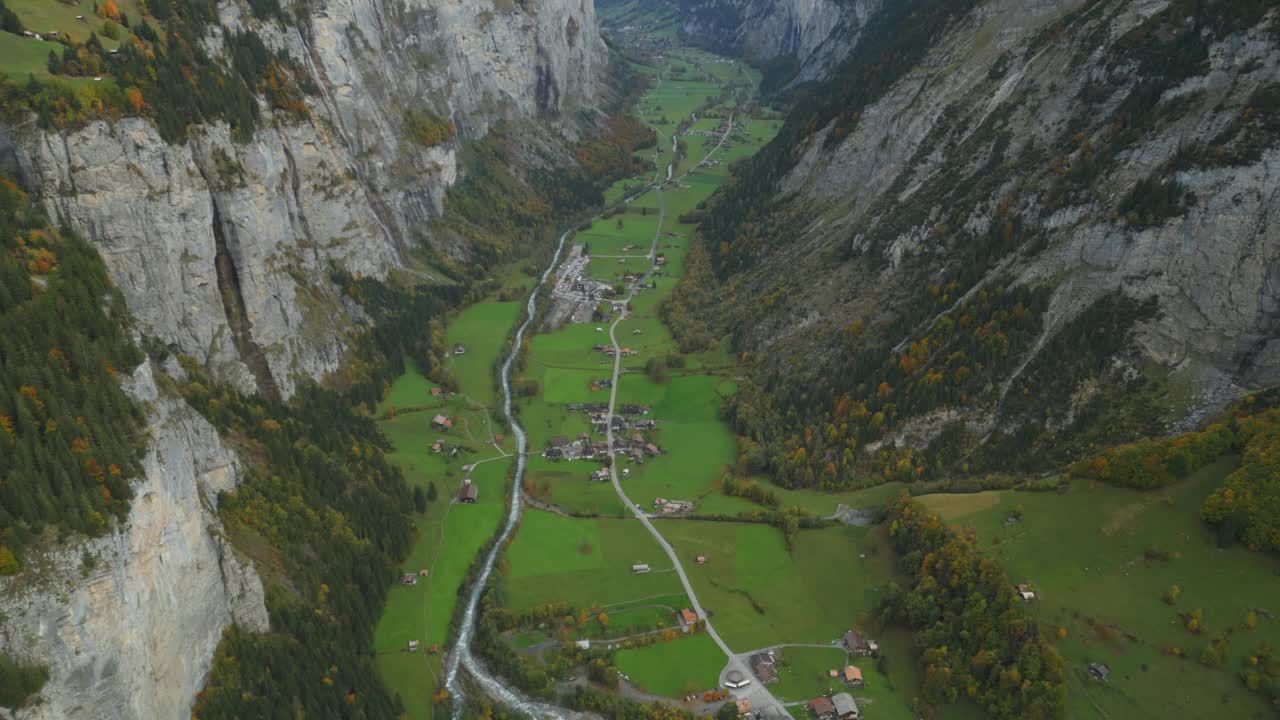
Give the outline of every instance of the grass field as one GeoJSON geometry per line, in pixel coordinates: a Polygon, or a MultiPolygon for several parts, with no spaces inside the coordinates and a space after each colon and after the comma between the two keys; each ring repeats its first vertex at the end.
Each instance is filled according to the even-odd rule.
{"type": "Polygon", "coordinates": [[[1207,468],[1181,485],[1147,493],[1076,483],[1067,493],[984,493],[974,496],[927,496],[922,500],[954,523],[976,529],[979,545],[1006,567],[1014,581],[1032,583],[1039,597],[1031,609],[1045,627],[1066,629],[1067,639],[1059,644],[1069,664],[1070,717],[1079,719],[1168,716],[1252,718],[1269,717],[1259,697],[1246,691],[1236,675],[1251,650],[1264,640],[1280,645],[1280,621],[1261,616],[1255,629],[1245,628],[1245,617],[1253,607],[1276,613],[1280,589],[1280,561],[1241,549],[1219,550],[1198,519],[1199,504],[1233,466],[1231,459],[1207,468]],[[1196,661],[1204,647],[1220,636],[1229,639],[1229,650],[1221,668],[1209,668],[1196,661]],[[1113,671],[1105,685],[1088,679],[1084,666],[1094,661],[1106,663],[1113,671]],[[1189,633],[1180,614],[1202,609],[1204,631],[1189,633]],[[1183,592],[1174,606],[1162,602],[1161,597],[1175,583],[1183,592]],[[1019,523],[1004,525],[1016,509],[1023,514],[1019,523]],[[1172,657],[1164,649],[1178,647],[1187,658],[1172,657]]]}
{"type": "Polygon", "coordinates": [[[531,509],[523,518],[520,530],[506,555],[508,606],[521,608],[563,599],[582,609],[625,603],[635,605],[647,599],[682,595],[680,583],[660,548],[639,523],[620,519],[571,518],[531,509]],[[632,573],[631,566],[639,563],[650,564],[654,572],[643,574],[632,573]]]}
{"type": "MultiPolygon", "coordinates": [[[[728,179],[727,161],[753,153],[777,131],[777,122],[752,121],[740,127],[715,167],[702,167],[662,193],[667,222],[657,227],[657,193],[640,196],[616,217],[596,222],[576,239],[588,244],[593,258],[587,273],[607,280],[648,266],[646,260],[605,255],[644,255],[655,232],[666,261],[656,287],[636,294],[629,318],[618,325],[619,342],[639,352],[624,360],[617,401],[646,405],[660,426],[646,436],[665,450],[663,455],[631,468],[624,485],[631,498],[645,507],[657,496],[698,501],[699,512],[730,513],[760,509],[749,501],[723,496],[717,482],[737,455],[733,435],[720,418],[720,404],[736,390],[734,358],[723,349],[685,358],[685,368],[673,368],[666,383],[655,383],[642,372],[648,359],[675,353],[675,343],[656,310],[680,277],[694,228],[677,221],[728,179]]],[[[700,598],[726,642],[739,652],[785,643],[831,643],[872,609],[895,572],[894,559],[880,529],[843,527],[797,532],[789,549],[780,531],[766,525],[665,519],[657,527],[682,556],[700,598]],[[691,562],[699,554],[710,559],[704,566],[691,562]]],[[[517,609],[563,599],[580,608],[605,607],[612,631],[661,626],[686,599],[658,546],[633,519],[573,518],[530,510],[505,556],[507,603],[517,609]],[[637,576],[629,568],[640,561],[651,565],[655,572],[637,576]]],[[[574,436],[587,429],[583,415],[566,412],[567,403],[608,401],[608,391],[590,391],[591,382],[609,377],[612,362],[590,348],[607,341],[598,324],[572,325],[533,336],[524,376],[539,382],[539,395],[520,402],[520,416],[536,452],[554,435],[574,436]]],[[[674,697],[713,687],[726,659],[709,637],[698,635],[651,647],[618,652],[615,665],[642,689],[674,697]]],[[[571,511],[623,517],[625,510],[610,484],[587,481],[597,463],[530,458],[526,485],[532,494],[571,511]]],[[[692,53],[682,63],[689,81],[666,80],[641,103],[659,131],[669,134],[683,118],[721,92],[720,82],[703,82],[708,72],[726,82],[742,77],[742,69],[722,64],[708,70],[709,58],[692,53]]],[[[881,718],[911,718],[910,695],[919,682],[910,637],[889,633],[882,644],[892,652],[883,669],[871,664],[863,668],[868,687],[854,693],[881,718]]],[[[791,648],[777,690],[789,700],[804,700],[831,689],[827,671],[842,664],[845,653],[833,648],[791,648]]],[[[828,516],[842,503],[857,507],[876,506],[900,488],[886,486],[836,495],[778,490],[785,504],[828,516]]],[[[714,137],[688,137],[685,167],[694,167],[718,139],[714,137]]],[[[594,619],[578,634],[595,637],[605,631],[594,619]]],[[[709,118],[697,122],[697,129],[714,130],[721,121],[709,118]]]]}
{"type": "Polygon", "coordinates": [[[508,336],[522,310],[523,303],[485,301],[469,307],[450,323],[447,329],[447,341],[451,347],[456,343],[465,344],[466,354],[450,357],[446,365],[458,381],[461,392],[483,405],[491,407],[496,406],[495,368],[502,351],[506,349],[508,336]]]}
{"type": "Polygon", "coordinates": [[[8,33],[0,32],[0,71],[19,81],[24,81],[31,74],[42,76],[48,76],[48,57],[50,52],[61,54],[63,48],[60,44],[28,38],[8,33]]]}
{"type": "Polygon", "coordinates": [[[379,404],[377,410],[378,416],[386,413],[388,406],[395,407],[402,410],[409,408],[441,405],[441,400],[431,395],[431,389],[437,386],[420,373],[413,362],[409,359],[406,363],[405,373],[395,381],[387,395],[379,404]]]}
{"type": "Polygon", "coordinates": [[[691,692],[699,692],[717,687],[719,674],[728,662],[725,655],[708,635],[700,632],[679,639],[642,648],[620,650],[615,656],[615,666],[637,687],[648,692],[675,698],[691,692]]]}
{"type": "Polygon", "coordinates": [[[411,407],[434,401],[438,407],[416,412],[398,412],[394,419],[382,419],[378,426],[394,447],[388,458],[401,469],[410,485],[425,488],[434,482],[439,498],[414,519],[418,532],[414,546],[402,565],[403,572],[414,573],[427,568],[430,574],[413,586],[393,585],[374,635],[378,669],[388,687],[402,696],[410,720],[424,720],[431,717],[430,699],[440,659],[424,652],[431,643],[443,643],[462,577],[476,551],[495,532],[503,510],[503,488],[510,461],[500,460],[479,464],[472,475],[480,490],[476,505],[457,505],[450,503],[463,476],[462,465],[497,456],[497,451],[475,438],[467,437],[467,427],[483,422],[483,413],[467,409],[459,396],[447,403],[429,395],[432,384],[411,367],[393,385],[379,412],[385,413],[386,406],[411,407]],[[431,427],[431,417],[440,410],[466,421],[446,435],[431,427]],[[430,444],[441,435],[451,443],[460,443],[465,450],[455,457],[430,452],[430,444]],[[423,645],[420,653],[407,652],[408,640],[417,640],[423,645]]]}
{"type": "MultiPolygon", "coordinates": [[[[772,693],[784,701],[808,700],[834,690],[838,692],[844,690],[837,679],[829,677],[829,670],[843,668],[846,664],[848,654],[841,645],[830,648],[804,647],[783,647],[777,654],[778,681],[769,686],[772,693]]],[[[869,664],[859,661],[859,666],[869,664]]]]}
{"type": "MultiPolygon", "coordinates": [[[[87,41],[90,34],[96,32],[104,48],[111,49],[118,47],[119,42],[106,36],[103,31],[105,21],[94,14],[94,0],[75,0],[71,2],[47,0],[7,0],[6,6],[16,14],[29,31],[47,36],[51,30],[68,36],[77,42],[87,41]],[[76,20],[77,15],[83,16],[83,20],[76,20]]],[[[121,0],[116,3],[120,10],[129,16],[131,21],[137,21],[141,19],[137,0],[121,0]]],[[[126,37],[129,33],[126,28],[119,27],[120,38],[126,37]]],[[[31,43],[37,42],[29,38],[18,38],[31,43]]],[[[8,70],[1,66],[0,70],[8,70]]]]}
{"type": "Polygon", "coordinates": [[[417,516],[419,535],[411,554],[402,565],[403,572],[414,573],[426,568],[430,574],[413,586],[394,585],[375,631],[374,641],[380,672],[389,689],[403,697],[409,719],[418,720],[431,717],[430,696],[435,687],[435,674],[440,671],[439,658],[426,655],[426,647],[433,643],[443,645],[463,577],[477,551],[496,532],[504,507],[503,487],[509,463],[501,461],[479,465],[471,476],[480,489],[475,505],[452,504],[455,486],[442,487],[440,497],[423,516],[417,516]],[[418,653],[408,653],[408,640],[418,640],[422,646],[418,653]]]}
{"type": "Polygon", "coordinates": [[[707,564],[686,566],[702,606],[712,613],[716,629],[730,646],[740,652],[786,643],[827,643],[838,639],[859,617],[873,607],[892,574],[892,553],[872,529],[842,526],[796,533],[793,551],[787,552],[781,531],[766,525],[699,521],[668,520],[659,523],[658,528],[684,558],[706,555],[707,564]]]}

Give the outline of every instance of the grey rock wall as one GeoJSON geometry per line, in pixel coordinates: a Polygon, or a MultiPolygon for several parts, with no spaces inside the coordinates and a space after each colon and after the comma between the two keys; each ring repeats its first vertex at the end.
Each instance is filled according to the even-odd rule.
{"type": "Polygon", "coordinates": [[[794,56],[798,64],[798,71],[791,84],[822,80],[829,76],[860,41],[868,23],[882,6],[882,0],[712,0],[708,2],[695,2],[682,25],[682,31],[691,38],[716,45],[729,52],[735,52],[756,63],[763,63],[783,56],[794,56]]]}
{"type": "Polygon", "coordinates": [[[0,579],[0,652],[48,665],[51,677],[36,702],[14,715],[21,720],[180,718],[189,716],[192,699],[202,685],[223,629],[232,622],[251,630],[266,630],[268,622],[261,583],[253,569],[238,560],[224,539],[214,509],[217,492],[234,488],[240,476],[235,455],[222,445],[214,428],[182,402],[159,394],[148,365],[142,365],[131,382],[130,395],[154,408],[148,429],[152,442],[143,463],[144,475],[133,484],[135,496],[127,521],[110,535],[31,558],[21,575],[0,579]],[[91,569],[84,564],[85,556],[93,558],[91,569]]]}
{"type": "MultiPolygon", "coordinates": [[[[311,14],[297,27],[255,20],[238,1],[218,5],[225,29],[254,28],[272,50],[284,50],[308,68],[322,91],[310,99],[308,121],[268,117],[248,143],[233,142],[225,124],[195,127],[183,145],[168,145],[146,119],[128,119],[62,132],[39,130],[31,121],[0,129],[0,164],[19,173],[57,222],[65,222],[99,249],[141,332],[203,363],[216,377],[243,390],[288,398],[302,379],[318,379],[340,366],[351,335],[366,320],[329,279],[331,264],[355,275],[384,278],[405,268],[412,243],[435,242],[426,224],[441,213],[445,191],[465,173],[458,160],[461,141],[483,137],[502,120],[536,133],[549,146],[576,138],[579,111],[593,112],[608,59],[590,0],[542,0],[520,4],[438,0],[339,0],[309,4],[311,14]],[[459,138],[442,146],[426,148],[402,136],[403,111],[426,106],[454,122],[459,138]]],[[[17,715],[24,720],[187,718],[224,628],[233,622],[254,631],[268,627],[261,582],[224,541],[214,507],[217,491],[233,489],[239,477],[236,460],[209,424],[179,399],[162,396],[144,364],[130,391],[151,409],[148,453],[128,520],[109,537],[67,543],[30,562],[22,575],[0,580],[0,651],[49,666],[52,674],[37,703],[17,715]],[[83,558],[97,558],[86,572],[83,558]]],[[[218,29],[205,45],[217,57],[223,46],[218,29]]],[[[462,257],[467,249],[455,244],[438,249],[462,257]]]]}
{"type": "MultiPolygon", "coordinates": [[[[1044,203],[1062,165],[1082,162],[1082,146],[1113,134],[1121,104],[1133,86],[1133,69],[1116,65],[1115,41],[1168,6],[1168,2],[991,0],[981,3],[936,43],[926,58],[863,112],[848,134],[830,143],[834,125],[821,129],[794,151],[799,160],[777,187],[777,196],[792,198],[780,241],[769,246],[731,286],[738,292],[762,295],[782,289],[790,302],[741,324],[751,348],[771,351],[779,363],[809,361],[787,355],[794,338],[843,326],[856,317],[872,323],[926,278],[944,276],[956,251],[953,233],[936,233],[937,224],[965,211],[965,227],[981,235],[992,225],[995,207],[1007,196],[1037,247],[1016,250],[993,267],[978,287],[999,277],[1057,287],[1045,316],[1046,332],[1017,366],[1019,373],[1051,337],[1088,305],[1116,289],[1137,299],[1157,298],[1160,315],[1136,330],[1137,356],[1125,361],[1167,377],[1187,396],[1170,427],[1181,427],[1237,396],[1280,383],[1280,223],[1280,147],[1258,147],[1257,158],[1240,165],[1199,165],[1168,171],[1179,150],[1213,142],[1247,112],[1254,92],[1280,82],[1280,45],[1275,36],[1276,12],[1254,28],[1229,35],[1210,45],[1208,65],[1165,93],[1151,113],[1158,118],[1109,159],[1098,176],[1051,208],[1044,203]],[[1152,226],[1133,225],[1116,210],[1139,181],[1166,175],[1194,194],[1195,202],[1152,226]],[[1085,11],[1054,43],[1037,40],[1044,28],[1082,7],[1085,11]],[[870,272],[868,259],[831,262],[831,257],[861,257],[861,252],[881,255],[884,268],[870,272]],[[1096,98],[1096,86],[1114,87],[1109,97],[1096,98]],[[1004,145],[993,166],[998,137],[1004,145]]],[[[901,433],[923,447],[942,424],[924,417],[901,433]]],[[[970,424],[985,432],[995,417],[993,402],[974,413],[970,424]]]]}

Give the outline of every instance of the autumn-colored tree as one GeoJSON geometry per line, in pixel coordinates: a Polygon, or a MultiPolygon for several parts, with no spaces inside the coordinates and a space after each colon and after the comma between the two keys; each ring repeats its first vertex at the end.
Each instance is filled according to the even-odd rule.
{"type": "Polygon", "coordinates": [[[1197,608],[1185,615],[1185,627],[1190,632],[1198,634],[1203,631],[1203,612],[1201,608],[1197,608]]]}
{"type": "Polygon", "coordinates": [[[120,12],[115,0],[103,0],[105,1],[96,5],[96,12],[99,17],[118,22],[120,18],[120,12]]]}
{"type": "Polygon", "coordinates": [[[21,568],[21,565],[11,550],[6,546],[0,545],[0,576],[16,574],[21,568]]]}
{"type": "Polygon", "coordinates": [[[135,87],[131,87],[125,90],[125,96],[131,111],[136,114],[142,113],[146,109],[146,104],[141,90],[135,87]]]}

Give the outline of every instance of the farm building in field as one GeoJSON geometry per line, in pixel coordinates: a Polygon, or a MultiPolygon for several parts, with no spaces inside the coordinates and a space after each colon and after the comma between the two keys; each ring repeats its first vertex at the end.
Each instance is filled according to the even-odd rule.
{"type": "Polygon", "coordinates": [[[415,585],[417,581],[417,576],[411,573],[407,573],[402,575],[402,584],[409,586],[415,585]]]}
{"type": "Polygon", "coordinates": [[[447,415],[438,414],[433,417],[432,421],[432,425],[442,430],[447,430],[451,429],[453,422],[447,415]]]}
{"type": "Polygon", "coordinates": [[[456,343],[452,349],[452,354],[456,356],[460,356],[466,354],[466,348],[464,344],[460,343],[456,343]]]}
{"type": "Polygon", "coordinates": [[[878,653],[878,646],[875,642],[864,636],[856,630],[850,629],[844,636],[842,641],[847,650],[856,655],[865,656],[874,655],[878,653]]]}
{"type": "Polygon", "coordinates": [[[698,620],[697,616],[690,608],[683,608],[678,614],[681,624],[685,626],[692,626],[696,624],[698,620]]]}
{"type": "Polygon", "coordinates": [[[570,439],[566,436],[555,436],[550,439],[549,444],[551,448],[564,448],[570,444],[570,439]]]}
{"type": "Polygon", "coordinates": [[[836,716],[835,712],[835,708],[831,700],[825,697],[818,697],[808,702],[807,707],[814,716],[816,720],[834,720],[836,716]]]}
{"type": "Polygon", "coordinates": [[[475,503],[478,495],[478,487],[472,482],[470,478],[465,478],[461,487],[458,496],[459,502],[471,504],[475,503]]]}
{"type": "Polygon", "coordinates": [[[863,673],[857,666],[849,665],[843,669],[841,676],[842,682],[847,686],[851,688],[861,688],[864,684],[863,673]]]}
{"type": "Polygon", "coordinates": [[[430,394],[435,397],[440,397],[443,393],[443,389],[439,387],[432,387],[430,390],[430,394]]]}
{"type": "Polygon", "coordinates": [[[852,697],[847,693],[839,693],[832,696],[831,701],[834,707],[837,720],[859,720],[860,714],[857,704],[852,697]]]}
{"type": "Polygon", "coordinates": [[[408,652],[417,652],[419,645],[419,641],[415,640],[408,640],[408,652]]]}
{"type": "Polygon", "coordinates": [[[694,505],[691,501],[675,500],[664,500],[661,504],[655,503],[659,512],[664,515],[671,515],[693,511],[694,505]]]}
{"type": "Polygon", "coordinates": [[[750,657],[750,663],[753,671],[756,676],[762,683],[769,684],[778,680],[778,676],[775,665],[775,658],[773,652],[755,654],[750,657]]]}
{"type": "Polygon", "coordinates": [[[632,569],[632,573],[646,573],[650,572],[650,566],[647,564],[633,564],[632,569]]]}
{"type": "Polygon", "coordinates": [[[1026,602],[1030,602],[1036,599],[1036,595],[1034,591],[1033,592],[1028,584],[1018,584],[1016,589],[1020,597],[1026,602]]]}

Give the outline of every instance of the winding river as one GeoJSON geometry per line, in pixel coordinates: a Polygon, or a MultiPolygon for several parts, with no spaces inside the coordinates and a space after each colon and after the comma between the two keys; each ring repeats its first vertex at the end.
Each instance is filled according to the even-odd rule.
{"type": "MultiPolygon", "coordinates": [[[[511,371],[525,335],[536,316],[538,292],[558,265],[568,238],[574,231],[570,229],[562,233],[550,263],[540,275],[527,300],[525,318],[517,329],[513,343],[501,367],[500,377],[503,413],[517,441],[516,468],[513,481],[511,502],[506,520],[495,542],[487,552],[479,575],[467,596],[458,636],[445,664],[445,687],[452,699],[451,720],[460,720],[465,706],[459,671],[464,668],[486,695],[520,713],[539,718],[577,718],[589,715],[531,698],[514,689],[492,674],[472,655],[471,642],[474,637],[479,601],[493,572],[499,554],[518,524],[523,508],[522,484],[527,462],[527,434],[513,413],[513,395],[511,387],[511,371]]],[[[678,145],[677,137],[672,136],[672,162],[667,164],[666,175],[668,182],[673,176],[678,145]]],[[[627,204],[650,191],[654,186],[650,185],[622,201],[627,204]]]]}
{"type": "Polygon", "coordinates": [[[512,412],[511,371],[526,332],[536,316],[538,292],[559,262],[566,240],[573,230],[566,230],[560,237],[553,257],[533,288],[527,302],[525,319],[517,329],[512,346],[502,365],[500,377],[503,401],[503,412],[517,441],[516,466],[509,512],[497,540],[487,552],[480,574],[468,594],[458,637],[445,665],[445,687],[453,698],[452,719],[460,720],[464,708],[463,695],[459,686],[459,670],[463,666],[490,697],[520,712],[537,717],[563,718],[571,714],[563,708],[531,699],[514,690],[484,669],[471,652],[479,601],[493,571],[498,555],[518,523],[523,507],[521,485],[527,464],[527,434],[512,412]]]}

